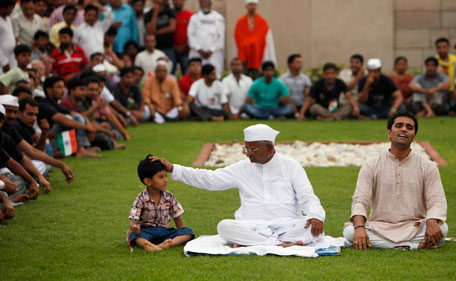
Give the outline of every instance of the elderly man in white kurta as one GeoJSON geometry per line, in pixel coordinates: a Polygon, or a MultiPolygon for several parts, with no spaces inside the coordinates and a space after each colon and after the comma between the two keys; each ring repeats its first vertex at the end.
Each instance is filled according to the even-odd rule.
{"type": "Polygon", "coordinates": [[[202,64],[212,64],[216,69],[218,79],[220,79],[223,71],[224,63],[225,28],[225,20],[221,14],[211,9],[211,0],[200,0],[201,10],[190,18],[189,24],[187,30],[188,42],[190,49],[189,58],[197,57],[202,58],[202,64]]]}
{"type": "Polygon", "coordinates": [[[219,236],[225,241],[233,246],[276,245],[286,246],[299,245],[308,245],[324,237],[323,231],[325,216],[325,212],[318,197],[314,193],[305,171],[297,161],[275,152],[274,145],[275,137],[280,133],[266,125],[260,124],[249,127],[244,130],[245,140],[245,149],[249,159],[243,160],[224,168],[214,170],[196,169],[168,163],[165,159],[160,159],[170,173],[171,178],[202,189],[211,190],[224,190],[232,188],[239,188],[241,206],[235,213],[235,219],[222,220],[217,227],[219,236]]]}
{"type": "Polygon", "coordinates": [[[344,230],[344,237],[353,244],[354,249],[365,249],[369,247],[399,249],[419,249],[424,248],[433,249],[443,245],[448,229],[446,222],[447,204],[438,168],[435,163],[421,157],[411,151],[410,146],[415,139],[418,128],[418,121],[412,113],[406,112],[396,112],[388,121],[388,133],[391,143],[390,150],[365,162],[360,170],[352,204],[351,222],[346,224],[344,230]],[[370,217],[366,221],[369,204],[371,207],[370,217]]]}

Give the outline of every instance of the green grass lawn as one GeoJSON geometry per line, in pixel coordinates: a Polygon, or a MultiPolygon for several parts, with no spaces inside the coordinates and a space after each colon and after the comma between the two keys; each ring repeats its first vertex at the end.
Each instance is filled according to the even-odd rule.
{"type": "MultiPolygon", "coordinates": [[[[127,149],[103,153],[103,159],[79,159],[71,158],[65,160],[75,172],[75,180],[71,185],[66,184],[60,171],[54,169],[52,176],[53,191],[48,195],[41,194],[39,199],[16,208],[16,217],[0,228],[0,280],[301,280],[306,279],[357,280],[456,280],[456,242],[446,243],[442,249],[413,251],[376,250],[360,251],[344,248],[338,257],[301,258],[268,256],[218,257],[203,256],[187,258],[183,253],[183,246],[156,253],[146,253],[138,248],[131,254],[125,242],[125,233],[129,222],[127,218],[131,204],[137,195],[144,187],[140,184],[136,172],[137,163],[148,153],[164,157],[176,164],[191,165],[205,142],[222,142],[243,141],[242,129],[256,122],[250,121],[218,123],[171,123],[162,125],[146,124],[128,130],[133,140],[127,143],[127,149]]],[[[179,182],[169,181],[169,188],[184,207],[183,221],[185,225],[191,227],[197,235],[216,234],[217,223],[222,219],[231,218],[239,205],[239,198],[236,190],[211,192],[189,187],[179,182]]],[[[349,218],[351,202],[359,167],[305,168],[310,180],[326,211],[325,234],[337,237],[342,235],[343,224],[349,218]]],[[[281,132],[276,141],[387,141],[386,121],[296,122],[291,120],[282,122],[271,121],[266,123],[281,132]]],[[[417,140],[429,141],[450,165],[439,167],[448,202],[448,213],[449,237],[456,237],[456,118],[436,118],[427,120],[421,118],[417,140]]]]}

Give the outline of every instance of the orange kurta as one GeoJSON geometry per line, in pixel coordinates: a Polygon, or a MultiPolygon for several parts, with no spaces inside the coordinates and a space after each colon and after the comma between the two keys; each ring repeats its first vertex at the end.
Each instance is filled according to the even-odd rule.
{"type": "Polygon", "coordinates": [[[159,81],[154,75],[145,80],[143,88],[143,98],[145,103],[153,105],[157,111],[163,114],[167,114],[172,108],[178,106],[182,104],[182,99],[181,101],[178,85],[175,78],[168,76],[161,84],[159,81]]]}
{"type": "Polygon", "coordinates": [[[248,22],[248,15],[246,14],[237,21],[234,33],[235,40],[238,51],[238,58],[242,60],[246,64],[248,69],[260,69],[264,54],[266,46],[266,37],[269,30],[269,26],[266,20],[262,17],[255,13],[254,21],[254,25],[252,30],[250,30],[248,22]]]}

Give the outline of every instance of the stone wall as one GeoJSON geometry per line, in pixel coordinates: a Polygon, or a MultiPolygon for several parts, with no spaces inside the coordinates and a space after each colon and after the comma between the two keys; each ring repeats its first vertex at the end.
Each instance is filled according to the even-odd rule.
{"type": "Polygon", "coordinates": [[[450,38],[453,46],[456,42],[456,0],[394,0],[395,51],[395,56],[403,55],[408,58],[410,69],[418,69],[422,68],[424,59],[435,54],[435,50],[434,43],[437,38],[442,37],[450,38]]]}
{"type": "MultiPolygon", "coordinates": [[[[273,32],[279,68],[286,69],[286,57],[292,53],[299,53],[303,55],[304,66],[305,70],[318,66],[327,61],[346,64],[351,54],[360,52],[365,58],[378,57],[382,59],[385,71],[390,72],[393,67],[394,58],[399,55],[408,57],[411,70],[421,69],[424,58],[435,54],[434,45],[435,39],[442,36],[449,37],[454,45],[456,41],[456,0],[260,0],[258,12],[267,19],[273,32]]],[[[225,16],[227,25],[226,42],[226,62],[231,56],[232,36],[236,20],[245,13],[244,0],[213,0],[213,7],[225,16]]],[[[187,0],[186,7],[197,12],[199,8],[198,0],[187,0]]]]}

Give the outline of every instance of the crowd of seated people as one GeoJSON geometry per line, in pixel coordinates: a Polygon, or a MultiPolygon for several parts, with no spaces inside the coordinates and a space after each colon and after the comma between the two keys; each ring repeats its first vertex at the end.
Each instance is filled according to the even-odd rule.
{"type": "Polygon", "coordinates": [[[126,128],[145,122],[163,123],[187,120],[218,121],[245,119],[266,119],[327,120],[387,118],[398,110],[409,110],[422,117],[456,114],[456,97],[455,86],[456,56],[450,53],[451,45],[447,38],[436,39],[436,55],[425,59],[423,73],[414,76],[407,70],[407,57],[398,57],[394,63],[394,73],[389,74],[382,72],[382,60],[370,57],[365,63],[362,54],[351,55],[348,69],[338,69],[334,63],[329,62],[324,65],[321,79],[313,82],[304,72],[301,54],[290,54],[287,61],[287,72],[279,76],[275,54],[271,54],[272,35],[265,19],[256,14],[257,1],[246,1],[247,13],[239,19],[236,35],[238,55],[228,59],[229,73],[223,73],[226,22],[222,15],[212,9],[212,0],[200,0],[200,9],[196,14],[184,8],[185,0],[131,0],[126,3],[121,0],[1,0],[0,6],[0,152],[1,220],[15,216],[13,205],[39,197],[38,185],[45,194],[51,191],[49,174],[52,167],[60,169],[69,183],[73,180],[73,172],[66,164],[58,159],[72,155],[76,157],[102,157],[101,150],[111,150],[126,147],[116,142],[131,139],[126,128]],[[256,23],[267,27],[264,40],[256,35],[252,39],[246,34],[256,23]],[[243,48],[247,41],[270,55],[254,54],[243,48]]]}

